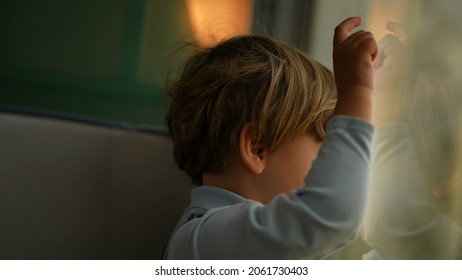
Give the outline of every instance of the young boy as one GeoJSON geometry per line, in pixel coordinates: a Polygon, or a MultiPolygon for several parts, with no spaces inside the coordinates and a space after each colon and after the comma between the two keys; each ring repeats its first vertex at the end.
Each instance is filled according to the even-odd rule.
{"type": "Polygon", "coordinates": [[[255,35],[235,37],[212,48],[200,50],[189,59],[178,81],[167,90],[173,101],[166,119],[174,142],[176,162],[199,186],[192,190],[191,204],[185,211],[170,239],[165,258],[172,259],[320,259],[356,237],[364,212],[369,163],[369,149],[373,127],[369,123],[371,115],[371,97],[373,86],[373,61],[377,53],[377,46],[371,32],[359,31],[351,35],[351,31],[362,23],[360,17],[345,19],[337,28],[334,37],[334,68],[336,76],[318,62],[275,40],[255,35]]]}

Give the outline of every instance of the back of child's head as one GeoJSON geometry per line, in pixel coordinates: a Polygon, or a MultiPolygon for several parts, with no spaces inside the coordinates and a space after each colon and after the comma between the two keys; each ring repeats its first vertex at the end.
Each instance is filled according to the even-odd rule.
{"type": "Polygon", "coordinates": [[[332,72],[315,60],[288,46],[271,38],[255,35],[248,35],[231,38],[211,48],[197,47],[194,53],[186,62],[182,72],[177,80],[169,83],[166,90],[171,99],[171,106],[167,115],[167,123],[174,143],[175,159],[179,167],[187,172],[196,184],[202,184],[202,174],[222,171],[238,144],[241,131],[248,124],[252,124],[255,130],[256,141],[271,152],[297,135],[310,133],[322,139],[325,134],[325,128],[328,120],[332,117],[336,99],[335,81],[332,72]]]}

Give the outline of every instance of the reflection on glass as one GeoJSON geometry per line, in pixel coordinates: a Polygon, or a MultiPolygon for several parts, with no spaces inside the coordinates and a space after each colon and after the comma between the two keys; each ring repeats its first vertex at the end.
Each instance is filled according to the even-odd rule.
{"type": "Polygon", "coordinates": [[[381,53],[377,59],[375,106],[375,120],[377,127],[374,143],[374,152],[369,205],[364,227],[364,239],[373,249],[363,257],[370,259],[376,258],[395,259],[462,259],[462,110],[462,21],[458,13],[462,8],[462,1],[414,1],[406,9],[401,22],[384,24],[390,34],[385,36],[380,41],[381,53]]]}

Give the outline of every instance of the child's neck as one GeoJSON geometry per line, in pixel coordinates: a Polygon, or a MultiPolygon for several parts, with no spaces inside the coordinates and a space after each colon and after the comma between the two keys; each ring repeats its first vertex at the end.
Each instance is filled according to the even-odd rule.
{"type": "Polygon", "coordinates": [[[264,204],[270,201],[273,195],[270,195],[261,188],[258,182],[258,178],[252,178],[256,175],[246,174],[230,172],[220,172],[218,173],[211,173],[203,174],[203,184],[205,185],[219,187],[235,193],[245,198],[253,200],[258,201],[264,204]]]}

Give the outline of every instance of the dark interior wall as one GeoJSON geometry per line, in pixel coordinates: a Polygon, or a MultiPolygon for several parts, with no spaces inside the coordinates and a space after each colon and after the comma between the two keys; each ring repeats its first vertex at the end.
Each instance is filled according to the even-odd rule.
{"type": "Polygon", "coordinates": [[[161,89],[163,76],[160,72],[168,50],[181,38],[188,34],[187,16],[183,1],[125,0],[40,0],[1,0],[0,5],[0,106],[22,106],[84,114],[121,121],[137,123],[163,124],[163,118],[168,102],[161,89]]]}
{"type": "MultiPolygon", "coordinates": [[[[170,54],[179,46],[181,41],[192,38],[185,0],[1,0],[0,8],[0,106],[18,106],[68,112],[132,123],[164,124],[164,116],[168,106],[168,100],[161,89],[169,69],[174,69],[174,62],[169,62],[170,54]]],[[[315,0],[254,0],[253,32],[269,35],[302,49],[306,49],[315,0]]]]}
{"type": "Polygon", "coordinates": [[[313,16],[315,12],[316,4],[316,0],[254,0],[254,7],[253,32],[259,34],[268,35],[273,37],[299,49],[306,51],[310,42],[313,20],[313,16]]]}

